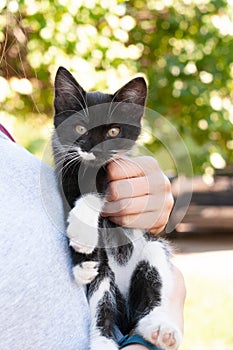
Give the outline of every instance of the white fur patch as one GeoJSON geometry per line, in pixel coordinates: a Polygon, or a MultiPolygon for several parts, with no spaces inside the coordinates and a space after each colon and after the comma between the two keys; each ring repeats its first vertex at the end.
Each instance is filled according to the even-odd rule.
{"type": "Polygon", "coordinates": [[[70,211],[68,219],[69,224],[67,230],[67,235],[70,239],[70,244],[76,251],[87,254],[90,254],[98,244],[98,224],[99,216],[102,210],[104,201],[96,194],[88,194],[76,201],[74,208],[70,211]]]}
{"type": "Polygon", "coordinates": [[[98,274],[98,262],[92,261],[86,261],[81,264],[77,265],[73,268],[73,272],[75,280],[78,284],[89,284],[98,274]]]}
{"type": "MultiPolygon", "coordinates": [[[[126,266],[118,264],[114,257],[110,254],[110,250],[108,253],[109,265],[112,270],[114,273],[117,285],[120,290],[120,291],[127,299],[127,295],[129,291],[129,286],[131,278],[136,266],[141,259],[143,248],[144,250],[144,246],[146,243],[144,237],[142,237],[143,232],[140,230],[133,230],[132,235],[134,247],[132,254],[126,266]]],[[[131,236],[128,237],[131,238],[131,236]]]]}
{"type": "Polygon", "coordinates": [[[77,147],[77,150],[79,154],[82,159],[87,161],[91,160],[95,160],[96,158],[94,154],[92,153],[94,152],[88,152],[82,151],[80,147],[77,147]]]}

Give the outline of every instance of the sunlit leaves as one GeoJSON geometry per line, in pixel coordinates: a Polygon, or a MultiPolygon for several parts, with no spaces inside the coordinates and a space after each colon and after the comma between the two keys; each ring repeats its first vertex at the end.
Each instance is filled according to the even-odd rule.
{"type": "MultiPolygon", "coordinates": [[[[195,172],[203,172],[208,166],[215,167],[209,155],[217,153],[229,164],[233,162],[233,156],[230,148],[233,137],[232,116],[233,87],[232,80],[232,64],[233,40],[231,31],[232,13],[232,1],[191,1],[187,0],[149,1],[143,4],[140,0],[130,1],[132,7],[130,11],[135,14],[137,24],[132,33],[133,38],[139,38],[146,46],[141,58],[139,68],[148,75],[150,86],[150,95],[147,103],[152,109],[156,109],[176,124],[179,131],[186,140],[192,158],[195,172]]],[[[157,152],[159,146],[155,138],[154,143],[150,143],[150,150],[157,152]]]]}
{"type": "MultiPolygon", "coordinates": [[[[16,133],[24,128],[35,131],[35,121],[38,126],[36,134],[30,133],[34,138],[34,144],[28,132],[20,132],[27,140],[22,142],[32,151],[36,153],[48,136],[41,125],[52,125],[53,81],[58,66],[63,65],[72,72],[86,89],[99,89],[113,92],[122,84],[139,72],[145,74],[149,82],[149,91],[148,106],[166,116],[175,125],[187,144],[191,155],[195,172],[203,172],[209,178],[219,159],[223,159],[221,165],[233,162],[233,41],[233,0],[131,0],[127,1],[107,0],[28,0],[10,1],[0,0],[0,34],[1,58],[0,97],[1,107],[8,119],[13,118],[16,133]]],[[[154,123],[149,121],[148,126],[151,130],[149,146],[155,155],[162,151],[153,134],[154,123]]]]}

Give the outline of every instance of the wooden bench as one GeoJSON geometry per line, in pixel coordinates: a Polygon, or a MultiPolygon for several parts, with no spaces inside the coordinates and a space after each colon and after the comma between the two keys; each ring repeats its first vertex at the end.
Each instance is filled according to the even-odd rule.
{"type": "MultiPolygon", "coordinates": [[[[194,177],[192,180],[188,179],[184,179],[183,187],[186,189],[182,192],[178,188],[177,180],[172,181],[172,187],[175,199],[178,197],[181,203],[185,203],[185,199],[183,202],[181,198],[187,196],[187,191],[190,191],[191,186],[193,188],[191,201],[187,209],[182,204],[175,207],[171,216],[172,223],[177,223],[178,218],[184,216],[181,222],[176,225],[176,230],[182,232],[193,230],[202,229],[215,230],[220,228],[224,230],[233,230],[233,177],[225,176],[215,176],[213,184],[208,185],[203,181],[202,177],[194,177]],[[183,214],[186,209],[186,215],[183,214]]],[[[180,186],[182,188],[182,180],[180,186]]]]}

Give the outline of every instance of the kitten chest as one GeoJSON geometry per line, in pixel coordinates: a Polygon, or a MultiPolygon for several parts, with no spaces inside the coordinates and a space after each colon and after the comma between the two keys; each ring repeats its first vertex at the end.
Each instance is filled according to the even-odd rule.
{"type": "MultiPolygon", "coordinates": [[[[109,266],[114,273],[115,277],[116,283],[119,289],[123,296],[127,299],[129,288],[130,282],[135,269],[143,254],[142,253],[145,245],[145,241],[144,237],[141,237],[133,242],[133,250],[131,255],[127,262],[123,264],[119,263],[118,259],[116,259],[116,256],[112,254],[108,250],[108,262],[109,266]]],[[[121,254],[127,253],[123,251],[121,254]]]]}

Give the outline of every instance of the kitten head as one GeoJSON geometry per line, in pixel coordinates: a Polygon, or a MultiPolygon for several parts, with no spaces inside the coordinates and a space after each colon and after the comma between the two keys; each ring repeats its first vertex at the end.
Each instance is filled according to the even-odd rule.
{"type": "Polygon", "coordinates": [[[67,153],[76,154],[76,159],[87,162],[91,165],[100,165],[105,163],[117,155],[127,151],[132,148],[140,133],[141,125],[141,119],[143,115],[147,91],[145,80],[141,77],[133,79],[113,94],[106,94],[99,92],[86,92],[75,79],[69,71],[62,67],[60,67],[57,72],[55,80],[55,102],[54,100],[55,114],[54,121],[56,138],[60,149],[67,153]]]}

